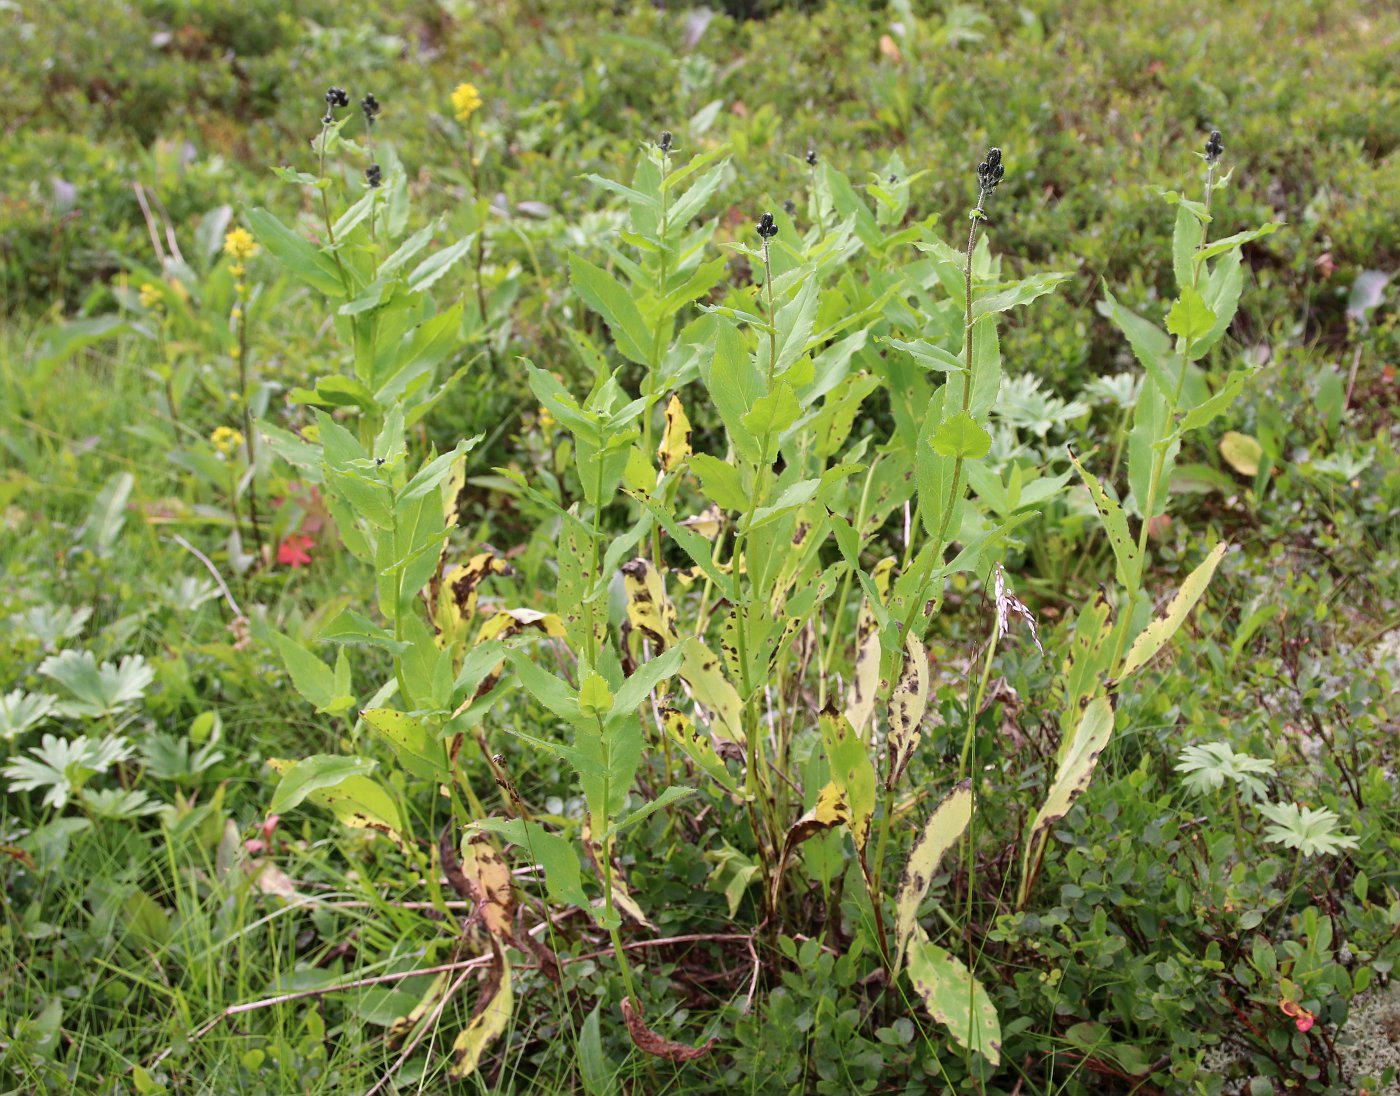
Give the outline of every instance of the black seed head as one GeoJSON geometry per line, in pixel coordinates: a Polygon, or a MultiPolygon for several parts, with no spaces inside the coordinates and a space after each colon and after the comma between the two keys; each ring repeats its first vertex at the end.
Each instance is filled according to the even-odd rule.
{"type": "Polygon", "coordinates": [[[372,125],[381,110],[381,105],[372,92],[366,94],[361,101],[360,105],[368,125],[372,125]]]}
{"type": "Polygon", "coordinates": [[[1205,154],[1208,164],[1214,164],[1219,160],[1224,150],[1220,130],[1212,130],[1205,145],[1205,154]]]}
{"type": "Polygon", "coordinates": [[[796,206],[792,199],[787,199],[784,203],[784,212],[790,217],[795,215],[796,211],[796,206]]]}
{"type": "Polygon", "coordinates": [[[377,188],[381,186],[382,180],[382,170],[379,164],[373,163],[365,172],[367,186],[373,188],[377,188]]]}
{"type": "Polygon", "coordinates": [[[980,189],[983,197],[989,196],[1004,177],[1004,169],[1000,148],[993,147],[988,152],[986,157],[978,166],[977,171],[980,189]]]}
{"type": "Polygon", "coordinates": [[[757,225],[757,233],[765,240],[770,239],[778,234],[778,230],[771,212],[765,212],[761,217],[757,225]]]}
{"type": "Polygon", "coordinates": [[[343,108],[349,105],[349,100],[348,93],[342,88],[333,86],[326,91],[325,99],[329,107],[334,108],[343,108]]]}
{"type": "Polygon", "coordinates": [[[806,155],[806,163],[810,166],[816,167],[818,161],[818,156],[815,147],[809,146],[806,155]]]}
{"type": "Polygon", "coordinates": [[[670,153],[673,143],[673,134],[669,131],[663,131],[660,134],[657,143],[658,146],[663,153],[670,153]]]}

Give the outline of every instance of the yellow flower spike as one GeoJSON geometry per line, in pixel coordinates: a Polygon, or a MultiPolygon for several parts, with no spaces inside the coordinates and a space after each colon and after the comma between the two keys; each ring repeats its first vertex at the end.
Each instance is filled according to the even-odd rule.
{"type": "Polygon", "coordinates": [[[246,228],[236,227],[226,233],[223,251],[232,258],[239,260],[250,259],[258,253],[259,247],[251,233],[246,228]]]}
{"type": "Polygon", "coordinates": [[[241,308],[234,308],[231,315],[232,320],[236,322],[242,319],[243,313],[241,308]]]}
{"type": "Polygon", "coordinates": [[[455,112],[456,119],[461,123],[467,123],[484,102],[478,90],[473,84],[464,82],[458,85],[452,93],[451,102],[455,112]]]}
{"type": "Polygon", "coordinates": [[[158,309],[163,304],[163,296],[154,284],[144,282],[139,289],[139,301],[142,307],[148,310],[158,309]]]}
{"type": "Polygon", "coordinates": [[[241,263],[230,264],[228,269],[231,276],[237,279],[242,278],[246,271],[246,267],[241,263]]]}
{"type": "Polygon", "coordinates": [[[230,348],[229,354],[234,360],[238,360],[241,356],[241,346],[235,345],[230,348]]]}

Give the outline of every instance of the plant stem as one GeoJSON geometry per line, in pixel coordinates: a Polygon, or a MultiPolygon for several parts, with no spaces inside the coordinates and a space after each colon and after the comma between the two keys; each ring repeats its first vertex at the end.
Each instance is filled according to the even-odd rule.
{"type": "MultiPolygon", "coordinates": [[[[1148,537],[1167,457],[1167,446],[1157,450],[1149,478],[1148,492],[1142,511],[1142,519],[1137,545],[1139,578],[1135,589],[1130,592],[1126,608],[1118,626],[1113,656],[1109,663],[1110,667],[1119,667],[1135,612],[1141,601],[1146,567],[1148,537]]],[[[1190,359],[1191,337],[1185,334],[1182,338],[1181,365],[1168,410],[1169,417],[1174,423],[1179,406],[1190,359]]],[[[1205,217],[1202,223],[1198,254],[1208,243],[1210,211],[1214,164],[1208,164],[1204,201],[1205,217]]],[[[1200,261],[1192,261],[1192,288],[1197,289],[1201,268],[1200,261]]],[[[1148,377],[1144,382],[1144,387],[1152,382],[1148,377]]],[[[1140,398],[1147,396],[1145,390],[1140,398]]]]}

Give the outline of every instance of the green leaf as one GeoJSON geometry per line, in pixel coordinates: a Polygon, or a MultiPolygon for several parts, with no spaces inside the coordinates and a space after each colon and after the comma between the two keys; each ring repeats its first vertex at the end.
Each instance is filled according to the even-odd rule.
{"type": "Polygon", "coordinates": [[[621,1090],[618,1078],[619,1070],[608,1058],[603,1049],[600,1032],[600,1012],[603,1006],[601,1001],[589,1014],[582,1025],[578,1042],[577,1057],[581,1077],[587,1096],[619,1096],[621,1090]]]}
{"type": "Polygon", "coordinates": [[[286,668],[298,693],[320,712],[330,714],[339,714],[353,707],[355,699],[349,690],[349,669],[344,650],[339,651],[335,670],[325,664],[300,643],[280,633],[274,633],[274,639],[286,668]]]}
{"type": "Polygon", "coordinates": [[[1233,404],[1244,385],[1254,374],[1254,370],[1245,369],[1232,371],[1218,391],[1188,412],[1182,419],[1180,430],[1182,434],[1206,425],[1228,409],[1233,404]]]}
{"type": "Polygon", "coordinates": [[[608,272],[571,253],[569,259],[571,274],[571,283],[578,294],[591,309],[601,315],[611,331],[619,352],[633,362],[654,367],[659,364],[652,361],[653,335],[626,289],[608,272]]]}
{"type": "Polygon", "coordinates": [[[1135,356],[1164,397],[1173,397],[1176,388],[1175,377],[1168,363],[1174,350],[1167,334],[1150,321],[1123,307],[1106,288],[1100,311],[1111,319],[1128,340],[1135,356]]]}
{"type": "MultiPolygon", "coordinates": [[[[753,436],[759,438],[783,433],[801,417],[801,409],[792,387],[785,379],[777,382],[772,392],[756,399],[751,408],[742,418],[743,428],[753,436]]],[[[770,456],[773,448],[770,443],[770,456]]]]}
{"type": "Polygon", "coordinates": [[[356,756],[326,755],[311,755],[285,768],[268,808],[269,813],[284,813],[296,807],[317,791],[337,785],[353,776],[364,776],[377,769],[377,761],[356,756]]]}
{"type": "Polygon", "coordinates": [[[750,502],[748,494],[744,489],[740,470],[731,462],[721,460],[708,454],[694,453],[689,458],[689,467],[699,480],[702,493],[710,500],[724,509],[740,513],[746,512],[750,502]]]}
{"type": "Polygon", "coordinates": [[[1178,291],[1183,290],[1193,284],[1195,276],[1194,256],[1201,239],[1202,227],[1200,221],[1185,204],[1178,204],[1173,237],[1173,269],[1178,291]]]}
{"type": "Polygon", "coordinates": [[[607,829],[599,840],[605,841],[616,836],[625,830],[639,823],[657,811],[695,794],[694,789],[669,785],[655,798],[647,802],[607,829]]]}
{"type": "Polygon", "coordinates": [[[1070,273],[1042,272],[975,298],[972,309],[974,321],[988,315],[1003,312],[1015,307],[1025,305],[1050,292],[1070,278],[1070,273]]]}
{"type": "Polygon", "coordinates": [[[335,260],[310,242],[292,231],[273,215],[262,208],[253,208],[247,212],[247,221],[250,229],[259,242],[294,275],[319,292],[336,299],[344,299],[348,292],[335,260]]]}
{"type": "Polygon", "coordinates": [[[982,1054],[994,1066],[1000,1064],[1001,1030],[997,1013],[985,989],[960,960],[941,948],[920,937],[910,944],[908,971],[912,983],[933,1018],[947,1028],[955,1041],[961,1046],[982,1054]]]}
{"type": "Polygon", "coordinates": [[[1227,542],[1221,542],[1208,554],[1206,558],[1184,581],[1168,606],[1165,614],[1148,625],[1138,637],[1130,649],[1118,678],[1120,682],[1147,663],[1170,641],[1204,593],[1219,563],[1228,548],[1227,542]]]}
{"type": "Polygon", "coordinates": [[[1197,262],[1204,261],[1241,246],[1246,243],[1272,234],[1285,225],[1283,222],[1271,222],[1257,228],[1240,232],[1210,244],[1196,253],[1195,258],[1197,262]]]}
{"type": "Polygon", "coordinates": [[[878,340],[911,356],[922,367],[929,370],[944,372],[964,372],[964,363],[960,357],[941,347],[922,339],[909,342],[891,338],[882,338],[878,340]]]}
{"type": "Polygon", "coordinates": [[[733,447],[740,456],[752,463],[758,463],[761,454],[758,439],[744,424],[746,417],[757,400],[765,394],[764,379],[747,350],[742,335],[732,323],[717,319],[711,321],[718,326],[713,357],[706,370],[702,362],[702,377],[715,408],[726,427],[733,447]]]}
{"type": "Polygon", "coordinates": [[[444,754],[444,747],[417,717],[391,709],[376,708],[363,711],[361,715],[365,722],[387,741],[406,770],[419,778],[436,782],[444,782],[452,779],[444,754]]]}
{"type": "Polygon", "coordinates": [[[408,287],[411,292],[421,292],[427,290],[447,273],[451,266],[467,254],[475,238],[474,234],[470,234],[451,245],[435,253],[416,266],[408,276],[408,287]]]}
{"type": "Polygon", "coordinates": [[[938,426],[931,439],[933,450],[946,458],[979,459],[985,457],[990,450],[991,438],[987,431],[976,422],[968,412],[961,411],[938,426]]]}
{"type": "Polygon", "coordinates": [[[1215,314],[1206,304],[1198,290],[1191,286],[1186,286],[1172,306],[1167,317],[1167,331],[1189,341],[1200,339],[1210,333],[1216,320],[1215,314]]]}

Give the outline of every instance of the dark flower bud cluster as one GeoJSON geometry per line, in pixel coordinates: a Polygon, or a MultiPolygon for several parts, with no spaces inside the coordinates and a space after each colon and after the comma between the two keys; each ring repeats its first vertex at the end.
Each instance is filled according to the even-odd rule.
{"type": "Polygon", "coordinates": [[[1213,165],[1220,159],[1224,150],[1220,130],[1212,130],[1205,146],[1205,156],[1208,164],[1213,165]]]}
{"type": "Polygon", "coordinates": [[[815,167],[818,162],[818,156],[815,147],[809,146],[806,155],[806,163],[810,166],[815,167]]]}
{"type": "Polygon", "coordinates": [[[988,152],[985,159],[978,166],[977,171],[980,190],[983,199],[991,194],[1004,177],[1004,167],[1002,161],[1002,154],[999,148],[993,147],[988,152]]]}
{"type": "Polygon", "coordinates": [[[343,88],[331,86],[325,94],[325,100],[327,104],[327,112],[324,120],[327,124],[334,120],[334,109],[347,107],[349,103],[349,95],[343,88]]]}
{"type": "Polygon", "coordinates": [[[366,171],[366,182],[369,188],[377,188],[381,186],[382,180],[382,170],[379,164],[373,163],[366,171]]]}
{"type": "Polygon", "coordinates": [[[673,134],[669,131],[663,131],[660,134],[657,144],[663,154],[671,152],[673,144],[673,134]]]}
{"type": "Polygon", "coordinates": [[[797,210],[795,202],[791,199],[786,199],[783,207],[786,214],[790,217],[795,216],[797,210]]]}
{"type": "Polygon", "coordinates": [[[366,94],[361,101],[360,105],[366,121],[367,126],[372,126],[381,110],[381,105],[372,92],[366,94]]]}
{"type": "Polygon", "coordinates": [[[761,217],[756,227],[758,235],[766,241],[774,237],[778,234],[778,228],[774,222],[773,216],[771,212],[765,212],[761,217]]]}

